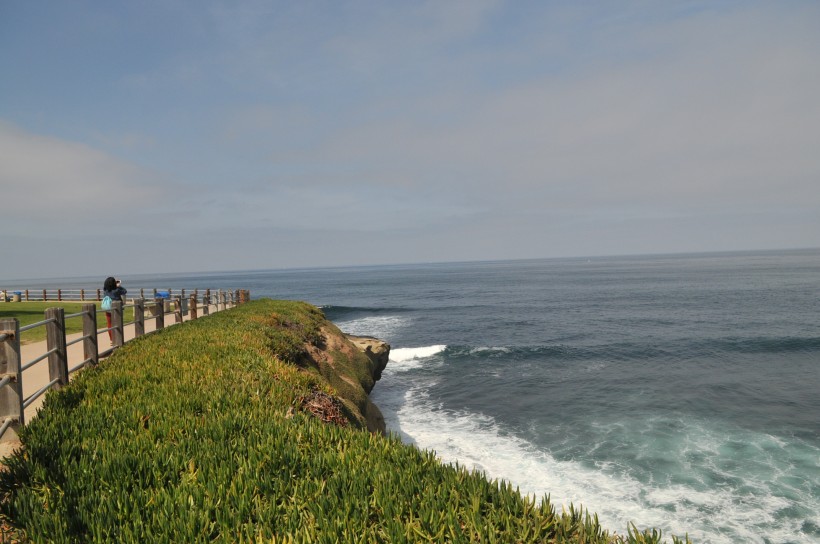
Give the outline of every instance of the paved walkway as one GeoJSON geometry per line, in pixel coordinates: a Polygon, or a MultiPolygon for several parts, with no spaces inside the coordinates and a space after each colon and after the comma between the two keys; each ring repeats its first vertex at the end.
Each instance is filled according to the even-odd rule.
{"type": "MultiPolygon", "coordinates": [[[[27,398],[45,386],[50,382],[48,364],[48,359],[43,359],[23,372],[23,398],[27,398]]],[[[21,363],[24,365],[48,351],[46,341],[21,345],[21,363]]],[[[85,358],[83,348],[83,342],[78,342],[67,347],[68,363],[68,368],[72,369],[81,363],[85,358]]],[[[45,393],[25,409],[25,422],[29,422],[37,413],[42,405],[46,395],[45,393]]],[[[0,443],[0,460],[11,453],[18,446],[20,442],[0,443]]],[[[146,308],[145,315],[145,334],[155,331],[156,320],[151,317],[150,309],[146,308]]],[[[103,352],[109,349],[109,341],[107,332],[98,333],[98,350],[103,352]]],[[[124,326],[124,336],[126,342],[134,338],[135,334],[135,328],[134,324],[124,326]]],[[[175,324],[175,313],[166,313],[164,323],[166,328],[175,324]]],[[[78,338],[82,337],[82,333],[67,335],[67,344],[78,338]]],[[[214,313],[218,310],[215,303],[209,306],[209,313],[214,313]]],[[[198,317],[203,317],[203,306],[198,306],[198,317]]],[[[190,320],[190,311],[183,318],[184,322],[190,320]]],[[[70,378],[77,374],[81,370],[71,374],[70,378]]],[[[100,364],[105,364],[103,359],[100,364]]]]}

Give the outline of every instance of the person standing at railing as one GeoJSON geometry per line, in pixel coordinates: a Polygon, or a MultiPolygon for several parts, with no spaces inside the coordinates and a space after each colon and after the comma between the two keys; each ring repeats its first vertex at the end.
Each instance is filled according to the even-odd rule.
{"type": "MultiPolygon", "coordinates": [[[[121,281],[113,277],[107,277],[104,283],[104,297],[108,297],[112,301],[124,301],[123,297],[127,292],[126,288],[122,287],[121,281]]],[[[112,317],[110,311],[106,311],[106,317],[109,337],[112,345],[113,345],[113,332],[110,330],[112,326],[112,317]]]]}

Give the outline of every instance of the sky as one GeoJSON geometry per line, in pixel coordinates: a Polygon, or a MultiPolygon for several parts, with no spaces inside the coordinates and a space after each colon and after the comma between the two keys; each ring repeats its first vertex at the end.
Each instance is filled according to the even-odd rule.
{"type": "Polygon", "coordinates": [[[0,279],[35,278],[456,261],[820,247],[820,2],[808,1],[373,1],[140,0],[130,1],[0,0],[0,233],[0,279]]]}

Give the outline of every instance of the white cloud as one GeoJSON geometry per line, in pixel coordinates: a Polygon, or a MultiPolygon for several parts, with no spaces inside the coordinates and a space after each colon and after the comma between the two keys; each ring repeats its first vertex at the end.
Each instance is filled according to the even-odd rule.
{"type": "MultiPolygon", "coordinates": [[[[437,123],[430,114],[430,95],[417,101],[389,100],[363,108],[360,118],[370,120],[332,134],[318,154],[322,160],[342,165],[368,165],[361,178],[375,185],[408,184],[417,187],[436,187],[442,183],[490,202],[560,209],[636,208],[711,212],[720,209],[728,213],[786,209],[792,206],[816,210],[820,204],[820,157],[815,151],[820,145],[820,70],[815,56],[820,44],[799,14],[781,16],[774,24],[781,32],[769,36],[773,17],[768,11],[711,18],[687,18],[655,25],[633,36],[622,36],[621,50],[647,49],[647,56],[622,58],[617,52],[598,51],[599,59],[580,71],[511,84],[495,92],[465,87],[461,105],[452,110],[447,123],[437,123]],[[389,119],[369,113],[375,110],[395,112],[389,119]]],[[[442,99],[452,103],[450,91],[442,99]]]]}
{"type": "Polygon", "coordinates": [[[167,190],[162,188],[157,175],[86,145],[31,133],[5,122],[0,122],[0,184],[4,207],[1,222],[13,228],[25,228],[61,232],[60,225],[105,229],[106,222],[115,228],[130,217],[139,216],[141,207],[154,205],[167,196],[167,190]]]}

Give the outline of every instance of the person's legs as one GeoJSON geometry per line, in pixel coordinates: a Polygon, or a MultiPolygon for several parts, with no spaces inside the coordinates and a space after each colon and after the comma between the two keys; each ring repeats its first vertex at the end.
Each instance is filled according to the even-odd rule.
{"type": "Polygon", "coordinates": [[[112,326],[111,316],[111,312],[106,312],[106,316],[108,331],[109,338],[112,343],[113,341],[113,332],[110,330],[112,326]]]}

